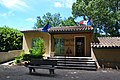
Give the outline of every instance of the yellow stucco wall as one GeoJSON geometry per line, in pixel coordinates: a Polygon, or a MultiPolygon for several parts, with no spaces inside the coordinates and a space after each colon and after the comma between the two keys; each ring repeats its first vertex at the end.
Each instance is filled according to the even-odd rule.
{"type": "Polygon", "coordinates": [[[77,33],[65,34],[51,34],[51,35],[47,33],[40,32],[34,31],[35,32],[30,31],[32,32],[28,31],[30,32],[24,32],[23,39],[23,50],[27,53],[29,53],[29,50],[32,46],[32,39],[35,38],[39,38],[39,37],[44,39],[45,43],[46,51],[45,56],[50,56],[50,53],[53,52],[54,52],[54,38],[60,37],[65,39],[69,39],[74,40],[69,43],[71,44],[69,44],[65,41],[64,47],[65,53],[66,51],[68,48],[69,47],[70,47],[72,51],[72,55],[71,53],[70,56],[75,56],[75,37],[84,37],[85,39],[85,56],[91,56],[91,48],[90,44],[92,39],[92,32],[80,32],[76,34],[77,33]]]}
{"type": "MultiPolygon", "coordinates": [[[[70,34],[52,34],[53,38],[61,38],[70,40],[74,40],[74,41],[70,41],[70,43],[65,41],[64,44],[64,49],[65,51],[64,54],[69,46],[70,47],[72,51],[72,54],[68,55],[71,56],[75,56],[75,41],[75,37],[85,37],[85,56],[91,56],[91,45],[90,45],[92,38],[92,33],[86,32],[84,32],[80,33],[82,32],[75,34],[74,33],[70,34]]],[[[52,49],[52,51],[53,53],[54,51],[54,49],[52,49]]],[[[53,48],[54,45],[52,45],[52,47],[53,48]]],[[[53,42],[53,39],[52,40],[53,42]]],[[[53,43],[52,42],[52,44],[53,44],[53,43]]]]}
{"type": "Polygon", "coordinates": [[[119,62],[120,64],[120,49],[118,49],[112,48],[114,49],[111,48],[107,49],[109,48],[101,49],[93,48],[93,51],[100,65],[105,65],[105,67],[114,67],[118,65],[120,66],[119,62]]]}
{"type": "Polygon", "coordinates": [[[42,38],[45,42],[45,49],[46,53],[45,51],[45,56],[49,56],[49,38],[50,40],[49,36],[50,37],[48,33],[36,32],[24,32],[23,39],[23,51],[24,49],[25,53],[29,53],[29,50],[32,46],[32,39],[35,38],[42,38]]]}

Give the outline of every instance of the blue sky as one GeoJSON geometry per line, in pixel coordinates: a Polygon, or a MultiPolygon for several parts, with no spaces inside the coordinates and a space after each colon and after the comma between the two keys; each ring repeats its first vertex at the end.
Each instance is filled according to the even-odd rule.
{"type": "Polygon", "coordinates": [[[32,29],[32,28],[34,25],[36,21],[36,17],[38,16],[42,16],[48,12],[52,13],[52,14],[56,13],[60,13],[63,18],[68,18],[66,17],[72,16],[71,10],[72,12],[71,6],[72,8],[72,3],[76,1],[77,0],[0,0],[0,25],[1,27],[5,25],[10,27],[13,28],[20,30],[25,30],[32,29]]]}

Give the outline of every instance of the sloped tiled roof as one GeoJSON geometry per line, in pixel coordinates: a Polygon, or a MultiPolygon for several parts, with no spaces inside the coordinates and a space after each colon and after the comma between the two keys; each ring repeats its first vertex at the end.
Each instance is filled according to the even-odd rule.
{"type": "MultiPolygon", "coordinates": [[[[52,27],[49,29],[48,30],[49,33],[53,33],[58,32],[58,33],[61,32],[73,32],[86,31],[92,31],[93,29],[93,27],[89,26],[65,26],[67,27],[61,26],[63,27],[52,27]]],[[[37,31],[41,31],[43,29],[41,28],[39,28],[37,29],[21,31],[24,32],[37,31]]]]}
{"type": "Polygon", "coordinates": [[[93,29],[93,27],[89,26],[81,26],[83,27],[77,26],[69,26],[67,27],[53,27],[48,30],[50,32],[72,32],[85,31],[92,31],[93,29]]]}
{"type": "Polygon", "coordinates": [[[95,48],[109,48],[107,47],[111,48],[115,47],[116,48],[120,48],[120,37],[98,37],[97,40],[98,38],[98,42],[95,42],[91,43],[91,46],[95,48]]]}
{"type": "Polygon", "coordinates": [[[37,32],[35,31],[41,31],[42,29],[43,28],[38,28],[38,29],[26,30],[20,32],[32,32],[30,31],[35,32],[33,31],[37,32]]]}

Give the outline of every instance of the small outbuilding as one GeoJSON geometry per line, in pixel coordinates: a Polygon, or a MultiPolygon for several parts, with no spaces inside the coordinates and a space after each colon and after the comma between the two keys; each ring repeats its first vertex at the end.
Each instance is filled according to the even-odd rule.
{"type": "Polygon", "coordinates": [[[32,48],[34,41],[38,38],[42,38],[45,42],[45,47],[46,51],[44,55],[46,57],[60,56],[75,57],[92,57],[96,62],[99,67],[99,63],[102,67],[102,65],[111,66],[119,65],[120,61],[120,37],[98,37],[95,41],[93,38],[93,29],[95,29],[91,26],[65,26],[67,27],[61,26],[63,27],[52,27],[47,30],[47,32],[43,32],[42,29],[43,28],[40,28],[32,30],[28,30],[22,31],[24,35],[23,36],[23,50],[27,53],[29,53],[29,49],[32,48]]]}
{"type": "Polygon", "coordinates": [[[119,65],[120,67],[120,37],[99,37],[92,43],[91,44],[92,50],[97,60],[101,66],[104,65],[106,66],[104,67],[117,67],[119,65]]]}
{"type": "Polygon", "coordinates": [[[32,47],[33,43],[36,40],[34,39],[40,38],[44,39],[45,43],[46,50],[45,55],[46,57],[50,57],[52,55],[59,56],[63,56],[80,57],[90,57],[91,55],[91,46],[93,30],[93,27],[89,26],[84,26],[80,27],[76,26],[70,26],[68,27],[52,27],[48,29],[48,32],[42,32],[42,28],[39,28],[34,30],[30,30],[22,31],[24,33],[23,40],[23,50],[28,53],[30,48],[32,47]]]}

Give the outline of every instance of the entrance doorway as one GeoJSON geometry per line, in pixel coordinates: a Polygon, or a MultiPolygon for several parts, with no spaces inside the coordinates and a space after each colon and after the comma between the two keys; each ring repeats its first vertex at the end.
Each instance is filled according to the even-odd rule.
{"type": "Polygon", "coordinates": [[[75,37],[75,56],[78,57],[84,57],[85,55],[85,38],[83,37],[75,37]]]}
{"type": "Polygon", "coordinates": [[[55,54],[53,55],[58,56],[64,56],[64,39],[62,38],[55,38],[54,41],[55,54]]]}

